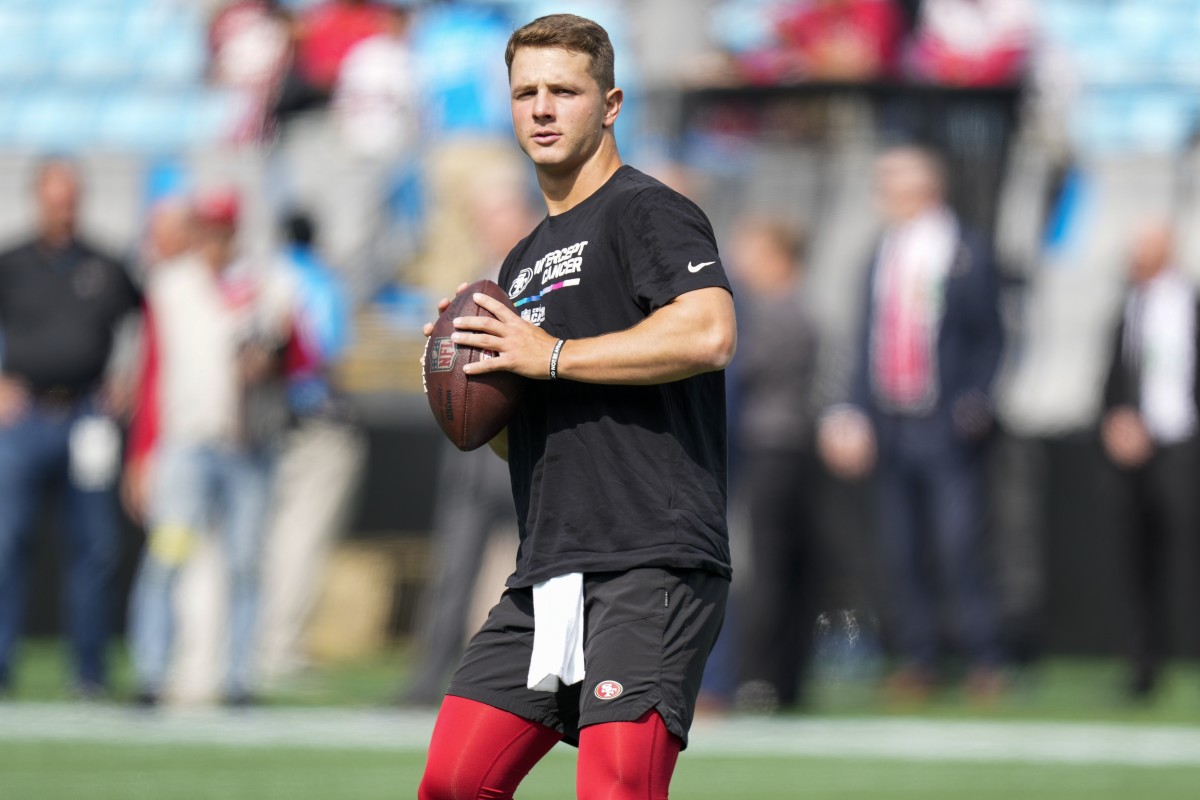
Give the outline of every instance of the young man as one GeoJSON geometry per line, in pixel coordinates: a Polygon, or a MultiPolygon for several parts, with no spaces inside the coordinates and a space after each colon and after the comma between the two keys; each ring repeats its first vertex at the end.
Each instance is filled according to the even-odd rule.
{"type": "Polygon", "coordinates": [[[696,205],[620,161],[612,132],[624,98],[613,82],[613,49],[602,27],[571,14],[538,18],[513,34],[507,48],[514,132],[533,164],[550,215],[508,255],[500,276],[520,314],[479,294],[474,298],[497,318],[468,317],[457,320],[456,343],[494,350],[498,356],[470,368],[474,374],[507,369],[531,379],[524,401],[494,449],[508,456],[521,537],[517,566],[500,601],[469,646],[439,714],[419,795],[422,800],[511,797],[524,774],[560,740],[580,746],[577,786],[579,798],[665,798],[676,758],[685,743],[704,664],[722,622],[730,572],[726,525],[724,369],[735,348],[734,307],[710,225],[696,205]]]}

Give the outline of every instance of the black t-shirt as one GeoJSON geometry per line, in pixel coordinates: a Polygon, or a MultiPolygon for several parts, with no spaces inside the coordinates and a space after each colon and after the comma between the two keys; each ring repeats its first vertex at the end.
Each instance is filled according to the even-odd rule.
{"type": "MultiPolygon", "coordinates": [[[[509,463],[521,535],[516,571],[507,583],[521,588],[569,572],[619,571],[644,566],[700,568],[731,575],[726,520],[726,422],[723,372],[713,372],[655,386],[600,385],[569,381],[531,381],[509,427],[509,463]]],[[[729,289],[710,224],[697,205],[635,169],[623,165],[607,183],[572,210],[547,218],[507,256],[499,279],[523,317],[556,337],[576,339],[627,329],[687,291],[711,287],[729,289]]]]}
{"type": "Polygon", "coordinates": [[[0,254],[0,365],[4,374],[26,380],[34,391],[56,388],[85,391],[98,382],[105,370],[112,346],[114,329],[122,317],[139,306],[140,296],[122,265],[77,241],[60,250],[52,250],[36,241],[0,254]]]}

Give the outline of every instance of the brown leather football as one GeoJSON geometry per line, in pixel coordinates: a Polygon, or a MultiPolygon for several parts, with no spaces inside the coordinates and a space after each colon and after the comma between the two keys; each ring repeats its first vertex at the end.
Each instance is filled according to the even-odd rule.
{"type": "Polygon", "coordinates": [[[450,337],[456,331],[452,321],[458,317],[493,315],[472,300],[475,292],[486,294],[502,302],[516,313],[514,307],[504,291],[495,282],[481,279],[456,295],[435,323],[426,345],[424,364],[424,379],[426,395],[435,418],[447,437],[461,450],[467,451],[479,448],[496,436],[506,426],[522,395],[526,379],[512,372],[503,371],[468,377],[463,371],[464,365],[494,356],[494,352],[455,344],[450,337]]]}

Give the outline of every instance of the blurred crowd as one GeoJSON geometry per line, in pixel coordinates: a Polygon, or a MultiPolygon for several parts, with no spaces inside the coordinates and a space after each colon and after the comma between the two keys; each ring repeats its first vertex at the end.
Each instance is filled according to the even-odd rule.
{"type": "MultiPolygon", "coordinates": [[[[11,690],[43,493],[62,506],[65,630],[81,698],[112,694],[105,653],[122,600],[114,595],[121,510],[145,532],[125,624],[140,705],[183,699],[248,705],[308,666],[303,637],[331,550],[346,532],[366,465],[367,434],[336,371],[354,345],[355,320],[364,308],[414,303],[422,315],[461,282],[496,275],[503,257],[543,213],[510,135],[502,45],[516,23],[556,7],[542,3],[208,0],[206,81],[246,97],[224,149],[255,155],[251,172],[157,171],[136,225],[144,233],[119,259],[89,239],[79,217],[90,186],[78,161],[58,155],[36,160],[21,178],[34,225],[0,254],[0,697],[11,690]]],[[[1015,285],[996,217],[1012,144],[1032,127],[1021,104],[1037,51],[1037,6],[1028,0],[723,0],[698,22],[711,46],[680,53],[670,78],[620,62],[617,80],[631,95],[619,136],[625,158],[693,196],[713,216],[738,303],[740,348],[729,374],[735,589],[725,630],[706,677],[706,708],[757,711],[803,707],[820,655],[842,644],[873,665],[887,699],[919,704],[950,683],[981,704],[1001,698],[1030,650],[1045,572],[1029,515],[1008,525],[1025,535],[1006,540],[993,529],[1036,478],[1011,465],[1009,482],[992,479],[1007,432],[997,380],[1024,353],[1005,303],[1029,287],[1015,285]],[[863,248],[829,246],[840,229],[814,203],[786,203],[790,187],[757,204],[728,192],[745,143],[783,136],[811,145],[794,168],[819,185],[854,177],[868,188],[836,213],[863,248]],[[665,82],[676,99],[690,91],[726,93],[696,117],[661,99],[665,82]],[[837,99],[847,86],[877,98],[867,115],[837,99]],[[1034,589],[1013,589],[1013,574],[1033,574],[1034,589]],[[818,255],[835,277],[813,274],[818,255]],[[664,133],[680,112],[682,133],[664,133]]],[[[1105,577],[1127,597],[1129,693],[1149,697],[1173,648],[1165,614],[1175,564],[1200,561],[1196,494],[1200,393],[1198,300],[1169,217],[1141,211],[1114,247],[1129,274],[1117,314],[1104,322],[1105,381],[1095,383],[1098,439],[1119,501],[1123,573],[1105,577]]],[[[408,704],[435,704],[478,614],[472,595],[498,592],[515,550],[514,514],[504,465],[487,451],[463,454],[446,444],[439,454],[426,588],[413,638],[414,665],[397,699],[408,704]]],[[[649,36],[638,24],[681,17],[680,3],[649,2],[637,21],[612,3],[567,3],[606,25],[616,41],[649,36]]],[[[1069,204],[1072,182],[1059,180],[1045,217],[1069,204]]]]}
{"type": "Polygon", "coordinates": [[[38,162],[28,180],[37,224],[29,240],[1,256],[3,359],[2,485],[4,490],[0,689],[8,690],[13,646],[22,625],[40,493],[51,490],[65,503],[67,628],[77,660],[76,692],[85,697],[102,696],[109,690],[105,653],[116,610],[113,579],[120,552],[117,497],[147,534],[129,604],[128,634],[139,704],[155,705],[162,699],[176,648],[177,587],[202,538],[219,540],[221,568],[202,579],[223,584],[225,595],[191,607],[223,618],[216,627],[227,634],[205,646],[229,651],[223,678],[208,688],[232,705],[254,702],[258,675],[280,676],[302,665],[301,633],[330,540],[341,527],[364,445],[330,385],[329,370],[348,340],[351,308],[342,279],[314,252],[314,223],[299,210],[281,221],[283,245],[266,259],[247,258],[237,244],[241,196],[230,188],[161,197],[150,209],[136,271],[90,246],[77,224],[84,185],[76,163],[59,157],[38,162]],[[125,448],[118,425],[129,429],[125,448]]]}
{"type": "Polygon", "coordinates": [[[1025,0],[841,0],[785,3],[732,0],[718,4],[714,19],[714,35],[724,49],[716,66],[730,79],[753,84],[774,84],[801,81],[909,81],[956,86],[991,86],[1011,84],[1021,79],[1034,37],[1035,5],[1025,0]]]}

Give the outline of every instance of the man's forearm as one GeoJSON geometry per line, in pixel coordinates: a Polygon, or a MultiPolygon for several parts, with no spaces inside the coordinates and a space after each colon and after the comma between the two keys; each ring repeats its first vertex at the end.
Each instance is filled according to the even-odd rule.
{"type": "Polygon", "coordinates": [[[665,383],[724,368],[733,356],[736,339],[731,313],[727,316],[716,309],[694,309],[682,310],[671,303],[630,329],[596,337],[570,340],[562,348],[557,368],[559,378],[591,383],[641,385],[665,383]]]}
{"type": "MultiPolygon", "coordinates": [[[[724,368],[732,358],[736,345],[736,330],[732,298],[726,289],[711,287],[685,293],[630,328],[600,336],[569,340],[559,349],[556,377],[591,383],[645,385],[669,382],[724,368]]],[[[491,298],[479,294],[476,299],[497,318],[470,317],[455,321],[460,329],[453,337],[455,343],[495,351],[498,356],[467,365],[464,369],[471,376],[504,369],[534,379],[548,379],[557,340],[544,330],[534,327],[491,298]]]]}

